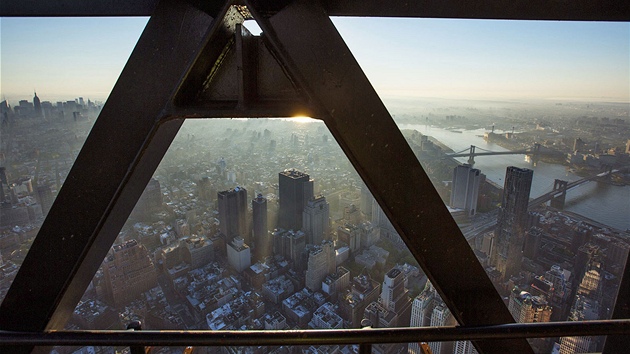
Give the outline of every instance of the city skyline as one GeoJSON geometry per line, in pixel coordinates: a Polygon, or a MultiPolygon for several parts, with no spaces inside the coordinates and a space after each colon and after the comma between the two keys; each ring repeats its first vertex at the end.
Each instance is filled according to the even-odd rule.
{"type": "MultiPolygon", "coordinates": [[[[333,21],[375,88],[384,100],[396,97],[418,97],[488,99],[573,99],[624,102],[630,101],[630,29],[629,23],[427,19],[355,18],[334,18],[333,21]]],[[[94,100],[105,100],[118,77],[148,18],[1,18],[2,98],[12,103],[31,96],[34,90],[44,100],[53,101],[82,96],[94,100]]]]}

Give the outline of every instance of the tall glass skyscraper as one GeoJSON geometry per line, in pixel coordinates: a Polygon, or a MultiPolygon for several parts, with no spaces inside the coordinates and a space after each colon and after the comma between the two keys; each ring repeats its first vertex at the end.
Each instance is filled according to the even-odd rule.
{"type": "Polygon", "coordinates": [[[504,281],[519,273],[520,269],[524,239],[526,231],[528,216],[528,206],[531,186],[533,178],[533,171],[529,169],[524,169],[511,166],[507,168],[504,187],[504,192],[498,218],[498,223],[495,232],[495,244],[492,251],[491,262],[502,275],[504,281]]]}
{"type": "Polygon", "coordinates": [[[314,182],[308,174],[292,169],[288,169],[279,173],[279,227],[288,230],[299,230],[302,228],[303,212],[304,208],[308,201],[314,197],[314,190],[313,186],[314,182]]]}
{"type": "Polygon", "coordinates": [[[234,189],[218,192],[219,229],[226,239],[226,244],[229,244],[234,237],[240,236],[245,240],[245,244],[249,242],[249,233],[247,229],[247,189],[240,187],[235,187],[234,189]]]}

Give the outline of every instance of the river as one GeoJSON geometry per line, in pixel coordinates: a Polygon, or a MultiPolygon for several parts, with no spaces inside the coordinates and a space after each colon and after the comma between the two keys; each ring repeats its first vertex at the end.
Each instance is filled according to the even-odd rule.
{"type": "MultiPolygon", "coordinates": [[[[591,181],[569,190],[566,197],[565,210],[573,212],[620,230],[630,229],[630,186],[617,186],[591,181]]],[[[534,175],[530,197],[534,198],[552,190],[553,184],[555,179],[574,181],[582,178],[568,171],[565,166],[540,162],[535,166],[526,160],[526,155],[496,155],[494,156],[476,156],[474,167],[479,169],[486,175],[488,179],[500,185],[504,183],[506,167],[511,166],[534,169],[534,175]]],[[[481,148],[493,151],[509,151],[501,146],[486,141],[483,137],[484,129],[455,131],[419,124],[399,124],[400,129],[407,129],[416,130],[424,135],[431,136],[457,152],[474,145],[481,148]]],[[[457,158],[460,162],[467,162],[467,157],[457,158]]]]}

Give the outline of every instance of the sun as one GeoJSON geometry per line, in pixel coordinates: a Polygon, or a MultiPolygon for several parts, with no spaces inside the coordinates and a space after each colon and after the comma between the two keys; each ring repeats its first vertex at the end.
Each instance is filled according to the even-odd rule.
{"type": "Polygon", "coordinates": [[[287,119],[289,121],[302,124],[307,123],[311,123],[316,121],[318,120],[305,116],[295,116],[287,119]]]}

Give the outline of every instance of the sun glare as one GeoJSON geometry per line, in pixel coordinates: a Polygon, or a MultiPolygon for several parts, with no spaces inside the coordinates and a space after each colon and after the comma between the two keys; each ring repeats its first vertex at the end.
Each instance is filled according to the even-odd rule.
{"type": "Polygon", "coordinates": [[[318,120],[305,116],[294,116],[296,117],[287,118],[288,121],[299,123],[309,123],[317,121],[318,120]]]}

